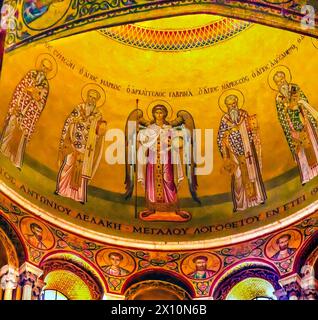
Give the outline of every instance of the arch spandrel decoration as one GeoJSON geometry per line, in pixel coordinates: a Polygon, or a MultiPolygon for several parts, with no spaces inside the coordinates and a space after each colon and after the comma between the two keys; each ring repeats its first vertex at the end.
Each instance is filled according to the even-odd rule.
{"type": "Polygon", "coordinates": [[[45,5],[32,7],[33,1],[15,0],[6,0],[5,17],[8,21],[6,45],[7,52],[28,44],[55,39],[90,30],[106,27],[171,16],[201,13],[215,14],[249,21],[301,33],[312,36],[318,36],[317,27],[309,28],[304,28],[301,22],[305,15],[301,9],[304,4],[302,0],[275,1],[267,0],[248,1],[224,0],[219,1],[213,0],[187,0],[169,1],[125,0],[110,1],[96,0],[83,1],[79,0],[54,0],[45,5]]]}
{"type": "MultiPolygon", "coordinates": [[[[176,278],[182,279],[191,285],[195,298],[206,297],[213,295],[221,282],[234,272],[239,271],[244,267],[248,276],[253,275],[252,269],[255,265],[261,266],[264,277],[287,277],[297,272],[299,261],[299,254],[304,246],[313,241],[318,231],[318,213],[316,212],[271,234],[267,234],[241,242],[216,247],[211,246],[204,249],[192,249],[182,250],[178,248],[174,248],[156,246],[152,248],[140,249],[128,245],[122,246],[110,241],[98,241],[91,239],[87,236],[73,233],[51,223],[45,222],[23,208],[18,206],[14,203],[8,201],[2,207],[1,212],[18,230],[19,236],[23,239],[28,252],[28,261],[35,265],[40,267],[49,263],[48,255],[52,257],[59,256],[62,251],[64,255],[70,254],[77,256],[76,260],[89,263],[90,267],[95,269],[94,273],[99,275],[108,293],[120,295],[124,295],[128,284],[135,277],[152,272],[166,273],[176,278]],[[28,243],[22,229],[20,221],[27,219],[43,223],[45,232],[50,232],[54,237],[54,247],[50,249],[42,247],[36,248],[28,243]],[[112,253],[118,253],[122,274],[112,274],[98,264],[98,256],[102,250],[112,253]],[[273,241],[287,234],[296,234],[302,235],[298,239],[295,235],[291,237],[288,245],[292,250],[288,256],[282,257],[277,256],[279,249],[273,241]],[[209,277],[205,279],[197,278],[195,269],[196,259],[206,260],[209,277]],[[130,257],[133,261],[134,266],[130,269],[124,256],[130,257]],[[270,257],[267,252],[269,246],[277,249],[270,257]],[[191,269],[189,271],[183,264],[191,260],[191,269]],[[265,269],[270,268],[269,274],[265,269]],[[15,210],[10,209],[14,206],[15,210]]],[[[51,238],[47,234],[43,234],[43,241],[51,238]]]]}

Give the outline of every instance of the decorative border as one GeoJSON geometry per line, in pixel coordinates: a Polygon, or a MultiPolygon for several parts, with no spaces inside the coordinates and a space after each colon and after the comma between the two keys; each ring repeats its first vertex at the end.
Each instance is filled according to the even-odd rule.
{"type": "MultiPolygon", "coordinates": [[[[15,27],[8,30],[6,45],[6,51],[8,52],[33,42],[44,41],[55,39],[86,31],[152,19],[185,14],[211,13],[258,23],[274,27],[288,30],[311,36],[318,37],[318,28],[304,30],[300,22],[304,15],[301,12],[301,0],[295,0],[290,3],[283,3],[275,4],[260,0],[251,1],[229,0],[179,0],[173,1],[169,0],[165,1],[129,0],[117,0],[113,1],[97,0],[73,0],[71,6],[67,11],[64,19],[52,28],[37,32],[32,31],[23,23],[22,14],[22,3],[17,0],[6,0],[6,4],[10,5],[15,11],[14,21],[15,27]]],[[[317,25],[318,19],[315,19],[317,25]]]]}
{"type": "MultiPolygon", "coordinates": [[[[78,258],[88,262],[101,278],[108,293],[122,295],[127,289],[126,284],[131,283],[132,279],[142,279],[148,272],[168,273],[177,278],[185,284],[190,283],[194,292],[193,297],[210,297],[216,288],[226,279],[228,274],[236,271],[239,266],[243,266],[243,269],[254,269],[250,266],[255,264],[260,271],[259,276],[262,274],[266,277],[272,273],[281,279],[297,272],[298,262],[302,257],[302,249],[315,239],[318,235],[318,211],[309,217],[300,219],[287,226],[280,225],[280,232],[286,232],[290,230],[297,230],[303,234],[302,243],[295,254],[280,261],[273,260],[265,256],[264,251],[273,234],[262,235],[236,244],[233,240],[222,246],[188,250],[180,249],[180,245],[174,250],[167,248],[155,249],[141,249],[129,247],[125,245],[119,246],[112,242],[100,241],[100,242],[87,238],[85,234],[70,233],[62,227],[58,227],[53,223],[45,222],[48,229],[52,231],[56,239],[54,248],[50,250],[36,249],[26,246],[28,262],[40,267],[49,262],[48,254],[55,255],[53,259],[60,260],[59,253],[75,254],[78,258]],[[98,250],[111,247],[115,251],[123,251],[133,257],[138,268],[131,274],[120,278],[103,274],[97,263],[98,250]],[[190,279],[182,273],[182,262],[186,256],[205,252],[215,255],[220,259],[222,268],[211,278],[207,279],[190,279]],[[61,253],[61,242],[63,249],[61,253]],[[263,268],[264,264],[268,266],[263,268]],[[269,269],[269,273],[265,270],[269,269]]],[[[27,216],[33,217],[34,215],[20,207],[3,195],[1,198],[0,217],[8,221],[22,239],[22,232],[19,227],[21,219],[27,216]]],[[[245,275],[251,274],[250,270],[246,271],[245,275]]],[[[21,240],[21,244],[25,246],[24,240],[21,240]]],[[[41,217],[41,221],[46,221],[41,217]]]]}
{"type": "MultiPolygon", "coordinates": [[[[15,203],[15,208],[24,213],[18,213],[25,215],[26,213],[17,207],[22,205],[24,209],[30,212],[35,216],[39,217],[44,221],[54,224],[67,231],[76,234],[80,234],[93,241],[98,241],[110,243],[114,245],[133,248],[150,249],[177,250],[180,246],[180,242],[152,241],[139,240],[109,235],[88,229],[67,221],[43,210],[14,191],[6,186],[3,182],[0,181],[0,194],[4,195],[11,202],[15,203]]],[[[285,218],[254,230],[248,231],[243,234],[232,235],[210,240],[184,241],[182,243],[183,250],[189,250],[221,247],[229,243],[240,243],[270,234],[290,225],[298,222],[306,218],[318,210],[318,200],[303,209],[285,218]]]]}
{"type": "Polygon", "coordinates": [[[123,44],[137,48],[163,52],[172,51],[183,51],[212,46],[219,43],[234,37],[251,26],[251,23],[228,18],[224,18],[206,25],[191,29],[171,30],[157,30],[130,24],[100,30],[99,32],[109,38],[123,44]]]}

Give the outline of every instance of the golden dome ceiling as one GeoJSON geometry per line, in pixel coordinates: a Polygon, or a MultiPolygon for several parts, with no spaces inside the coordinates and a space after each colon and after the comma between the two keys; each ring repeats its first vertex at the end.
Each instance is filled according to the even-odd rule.
{"type": "Polygon", "coordinates": [[[310,38],[286,31],[225,18],[195,15],[188,17],[166,19],[88,32],[20,49],[5,56],[0,87],[1,101],[0,119],[4,124],[10,102],[20,80],[32,69],[43,53],[57,67],[55,76],[48,80],[49,89],[46,105],[36,125],[32,138],[27,144],[22,169],[18,170],[4,155],[0,155],[2,180],[1,190],[33,212],[50,221],[76,231],[80,230],[92,238],[133,241],[130,243],[184,242],[191,246],[203,246],[199,241],[206,241],[213,245],[231,239],[241,239],[275,229],[279,222],[283,224],[296,220],[315,209],[317,178],[312,179],[303,186],[294,160],[279,120],[275,101],[277,93],[271,89],[268,78],[274,68],[283,64],[292,76],[292,81],[302,89],[313,107],[318,105],[314,70],[318,68],[316,43],[310,38]],[[171,105],[170,119],[175,118],[179,110],[185,110],[192,115],[196,128],[204,130],[213,129],[213,139],[210,145],[204,138],[202,150],[207,150],[213,144],[213,157],[212,170],[209,174],[198,176],[198,195],[201,205],[192,199],[185,179],[177,191],[181,209],[191,214],[191,219],[181,223],[182,219],[171,221],[148,221],[140,218],[139,212],[146,208],[145,192],[141,185],[136,186],[132,199],[125,201],[125,166],[121,164],[110,164],[105,153],[113,143],[111,136],[107,134],[112,129],[120,129],[123,135],[128,116],[136,107],[136,98],[140,109],[147,118],[147,107],[159,97],[171,105]],[[106,103],[99,109],[103,119],[107,122],[106,141],[98,168],[87,189],[87,202],[83,204],[70,198],[55,194],[58,177],[61,166],[58,161],[60,139],[65,121],[75,107],[82,103],[83,89],[89,83],[99,84],[101,93],[106,93],[106,103]],[[241,108],[247,111],[249,115],[256,115],[261,151],[261,174],[267,199],[249,208],[233,212],[233,193],[231,189],[231,176],[223,171],[224,161],[218,149],[217,135],[224,112],[219,106],[219,97],[228,89],[239,90],[241,108]],[[197,50],[174,50],[174,43],[164,38],[169,32],[175,32],[177,37],[183,32],[181,47],[196,41],[187,42],[187,30],[198,30],[204,32],[205,28],[214,28],[216,32],[214,36],[196,46],[197,50]],[[151,31],[147,44],[142,48],[143,33],[146,29],[151,31]],[[151,48],[151,42],[167,45],[166,49],[151,48]],[[128,36],[133,38],[134,43],[127,43],[128,36]]]}

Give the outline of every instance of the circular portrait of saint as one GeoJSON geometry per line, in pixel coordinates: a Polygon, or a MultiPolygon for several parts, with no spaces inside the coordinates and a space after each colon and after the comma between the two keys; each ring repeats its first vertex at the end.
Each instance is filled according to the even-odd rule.
{"type": "Polygon", "coordinates": [[[47,29],[53,27],[57,23],[64,17],[70,6],[72,0],[24,0],[22,9],[23,11],[23,18],[24,22],[30,29],[37,30],[42,30],[47,29]]]}
{"type": "Polygon", "coordinates": [[[181,269],[184,274],[189,278],[195,280],[201,280],[206,279],[206,280],[211,278],[220,270],[221,266],[221,261],[219,257],[211,253],[203,252],[204,253],[193,254],[189,256],[184,259],[181,265],[181,269]]]}
{"type": "Polygon", "coordinates": [[[107,248],[98,252],[96,259],[97,263],[102,270],[106,275],[118,277],[122,277],[130,275],[135,269],[135,261],[130,255],[123,251],[118,249],[111,248],[107,248]]]}
{"type": "Polygon", "coordinates": [[[287,230],[276,235],[269,240],[266,246],[265,251],[266,256],[272,260],[276,261],[280,261],[288,258],[293,255],[301,244],[302,240],[302,236],[300,232],[296,230],[292,229],[291,230],[287,230]]]}
{"type": "Polygon", "coordinates": [[[20,229],[22,233],[28,244],[37,249],[44,250],[48,250],[53,248],[55,242],[54,237],[51,231],[40,221],[36,219],[30,217],[26,217],[21,220],[20,225],[20,229]]]}

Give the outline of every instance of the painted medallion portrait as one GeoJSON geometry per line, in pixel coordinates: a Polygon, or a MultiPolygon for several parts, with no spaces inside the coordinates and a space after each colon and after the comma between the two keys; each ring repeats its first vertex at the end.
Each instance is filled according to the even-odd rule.
{"type": "Polygon", "coordinates": [[[213,254],[206,252],[201,253],[193,254],[185,258],[181,266],[182,272],[189,278],[195,280],[200,280],[204,279],[206,280],[211,278],[220,270],[221,264],[220,258],[213,254]]]}
{"type": "Polygon", "coordinates": [[[280,261],[288,258],[294,254],[300,245],[302,240],[302,236],[300,232],[296,230],[287,230],[283,232],[276,235],[270,239],[265,249],[266,256],[272,260],[276,261],[280,261]]]}
{"type": "Polygon", "coordinates": [[[41,222],[39,220],[28,217],[21,220],[20,224],[20,228],[23,235],[27,242],[33,247],[37,249],[43,250],[47,250],[51,249],[54,245],[55,240],[53,235],[45,225],[41,222]]]}
{"type": "Polygon", "coordinates": [[[128,254],[120,250],[112,248],[108,248],[100,251],[97,255],[96,259],[99,266],[106,275],[111,276],[118,277],[122,277],[130,275],[134,271],[135,267],[135,263],[132,257],[128,254]]]}

